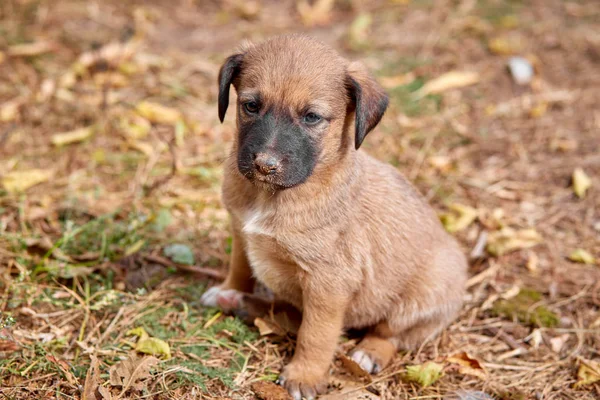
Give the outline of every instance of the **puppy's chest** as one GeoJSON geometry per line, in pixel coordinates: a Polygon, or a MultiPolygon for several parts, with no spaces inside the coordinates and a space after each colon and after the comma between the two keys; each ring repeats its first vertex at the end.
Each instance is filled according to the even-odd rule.
{"type": "Polygon", "coordinates": [[[301,300],[301,292],[299,280],[299,272],[302,255],[297,242],[293,243],[282,233],[281,218],[272,212],[262,210],[257,207],[244,212],[234,212],[241,223],[241,232],[246,244],[246,252],[255,276],[276,294],[283,297],[290,298],[291,302],[296,303],[301,300]]]}

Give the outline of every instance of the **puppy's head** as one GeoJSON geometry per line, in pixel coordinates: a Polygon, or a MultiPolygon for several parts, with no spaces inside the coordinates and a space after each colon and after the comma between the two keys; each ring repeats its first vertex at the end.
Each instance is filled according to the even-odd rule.
{"type": "Polygon", "coordinates": [[[223,121],[229,102],[229,89],[232,84],[237,90],[237,121],[239,133],[237,139],[237,160],[239,172],[257,185],[272,190],[290,188],[305,182],[311,175],[332,168],[350,152],[359,148],[364,138],[379,122],[387,107],[388,99],[383,90],[360,63],[348,63],[333,50],[320,42],[305,36],[291,35],[274,38],[255,46],[247,46],[226,60],[219,73],[219,118],[223,121]]]}

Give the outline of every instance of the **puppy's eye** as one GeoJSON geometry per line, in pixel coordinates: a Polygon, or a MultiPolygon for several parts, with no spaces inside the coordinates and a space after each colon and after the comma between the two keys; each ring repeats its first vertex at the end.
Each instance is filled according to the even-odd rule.
{"type": "Polygon", "coordinates": [[[246,112],[250,114],[254,114],[258,113],[259,109],[259,106],[257,102],[253,101],[250,101],[245,103],[244,102],[243,106],[246,112]]]}
{"type": "Polygon", "coordinates": [[[322,118],[318,115],[314,113],[307,113],[303,118],[303,122],[308,125],[314,125],[321,121],[322,118]]]}

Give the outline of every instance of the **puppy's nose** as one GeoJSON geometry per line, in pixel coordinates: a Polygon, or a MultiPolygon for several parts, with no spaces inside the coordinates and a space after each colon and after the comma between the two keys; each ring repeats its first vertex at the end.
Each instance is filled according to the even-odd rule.
{"type": "Polygon", "coordinates": [[[265,175],[271,175],[277,172],[280,167],[280,163],[278,159],[272,155],[264,153],[257,153],[254,158],[254,165],[256,170],[261,173],[265,175]]]}

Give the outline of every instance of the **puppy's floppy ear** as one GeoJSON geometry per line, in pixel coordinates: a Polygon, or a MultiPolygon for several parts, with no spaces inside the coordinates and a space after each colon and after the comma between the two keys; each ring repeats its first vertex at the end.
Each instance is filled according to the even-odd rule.
{"type": "Polygon", "coordinates": [[[227,58],[220,70],[218,78],[219,91],[218,100],[218,112],[220,121],[223,122],[228,107],[229,101],[230,86],[235,78],[240,72],[244,54],[238,53],[227,58]]]}
{"type": "Polygon", "coordinates": [[[355,114],[355,148],[358,149],[366,136],[380,121],[387,108],[389,100],[387,95],[383,89],[375,80],[361,63],[353,62],[347,68],[347,84],[351,98],[353,102],[355,114]]]}

